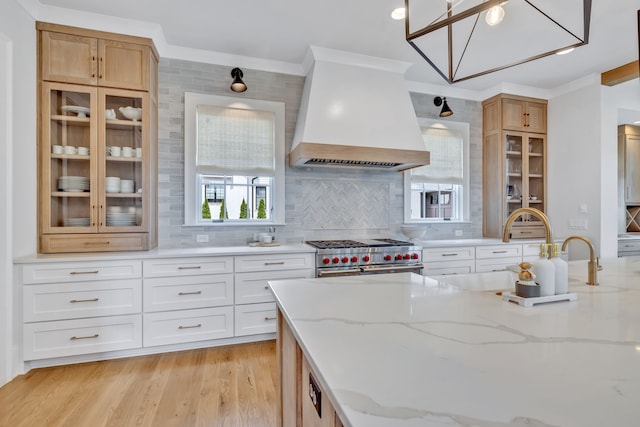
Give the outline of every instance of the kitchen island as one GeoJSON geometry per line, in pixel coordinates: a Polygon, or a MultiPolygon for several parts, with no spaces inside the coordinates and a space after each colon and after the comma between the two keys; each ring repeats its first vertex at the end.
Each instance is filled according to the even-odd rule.
{"type": "Polygon", "coordinates": [[[602,261],[603,271],[599,272],[600,287],[585,286],[587,274],[586,261],[569,262],[570,292],[577,294],[577,301],[548,303],[527,308],[502,300],[497,291],[508,290],[512,279],[509,272],[486,273],[433,278],[408,273],[270,282],[278,307],[278,355],[283,425],[342,426],[564,426],[638,426],[640,421],[640,256],[602,261]],[[322,403],[319,417],[309,391],[322,403]],[[310,387],[310,373],[315,385],[310,387]]]}

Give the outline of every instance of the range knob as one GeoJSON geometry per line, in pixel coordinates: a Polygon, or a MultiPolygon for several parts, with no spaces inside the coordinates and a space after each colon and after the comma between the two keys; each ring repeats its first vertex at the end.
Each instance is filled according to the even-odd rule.
{"type": "Polygon", "coordinates": [[[323,257],[322,263],[325,264],[325,265],[330,263],[330,259],[326,257],[324,259],[323,257]]]}
{"type": "Polygon", "coordinates": [[[384,256],[384,260],[389,261],[393,260],[392,259],[391,255],[388,255],[388,254],[384,256]]]}
{"type": "Polygon", "coordinates": [[[402,254],[396,254],[395,259],[396,260],[398,261],[403,259],[403,258],[402,254]]]}
{"type": "Polygon", "coordinates": [[[366,255],[362,258],[364,262],[368,262],[370,261],[370,257],[367,255],[366,255]]]}
{"type": "Polygon", "coordinates": [[[342,259],[342,263],[347,263],[349,262],[349,258],[346,256],[345,255],[342,259]]]}
{"type": "Polygon", "coordinates": [[[351,261],[353,263],[357,262],[358,261],[358,257],[356,256],[352,256],[351,261]]]}
{"type": "Polygon", "coordinates": [[[339,263],[340,259],[338,257],[334,257],[332,260],[333,263],[335,264],[339,263]]]}
{"type": "Polygon", "coordinates": [[[405,254],[403,258],[406,260],[410,260],[411,259],[411,255],[407,253],[408,254],[405,254]]]}
{"type": "Polygon", "coordinates": [[[411,256],[411,258],[415,260],[419,259],[419,254],[417,253],[413,253],[411,256]]]}

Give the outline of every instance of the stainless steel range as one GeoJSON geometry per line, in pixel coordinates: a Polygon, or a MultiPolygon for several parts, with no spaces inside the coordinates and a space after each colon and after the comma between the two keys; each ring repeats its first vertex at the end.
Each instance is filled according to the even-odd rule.
{"type": "Polygon", "coordinates": [[[367,239],[363,240],[329,240],[309,241],[305,243],[317,248],[316,263],[316,277],[342,276],[351,275],[408,272],[421,273],[423,268],[422,259],[422,247],[409,242],[390,239],[367,239]]]}

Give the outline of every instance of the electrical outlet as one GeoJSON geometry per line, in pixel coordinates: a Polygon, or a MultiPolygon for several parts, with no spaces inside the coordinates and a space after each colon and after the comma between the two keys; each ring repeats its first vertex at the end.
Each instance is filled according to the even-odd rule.
{"type": "Polygon", "coordinates": [[[455,235],[456,237],[460,237],[463,236],[463,230],[455,230],[455,235]]]}
{"type": "Polygon", "coordinates": [[[209,241],[209,236],[205,234],[200,234],[196,235],[196,242],[201,243],[205,243],[209,241]]]}

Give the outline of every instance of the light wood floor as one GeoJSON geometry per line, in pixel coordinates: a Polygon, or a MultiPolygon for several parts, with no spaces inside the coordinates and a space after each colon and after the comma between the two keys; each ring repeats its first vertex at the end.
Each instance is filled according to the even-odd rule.
{"type": "Polygon", "coordinates": [[[0,388],[0,427],[54,427],[147,426],[151,427],[234,426],[266,427],[276,425],[276,369],[275,340],[263,342],[211,348],[47,368],[35,369],[0,388]]]}

